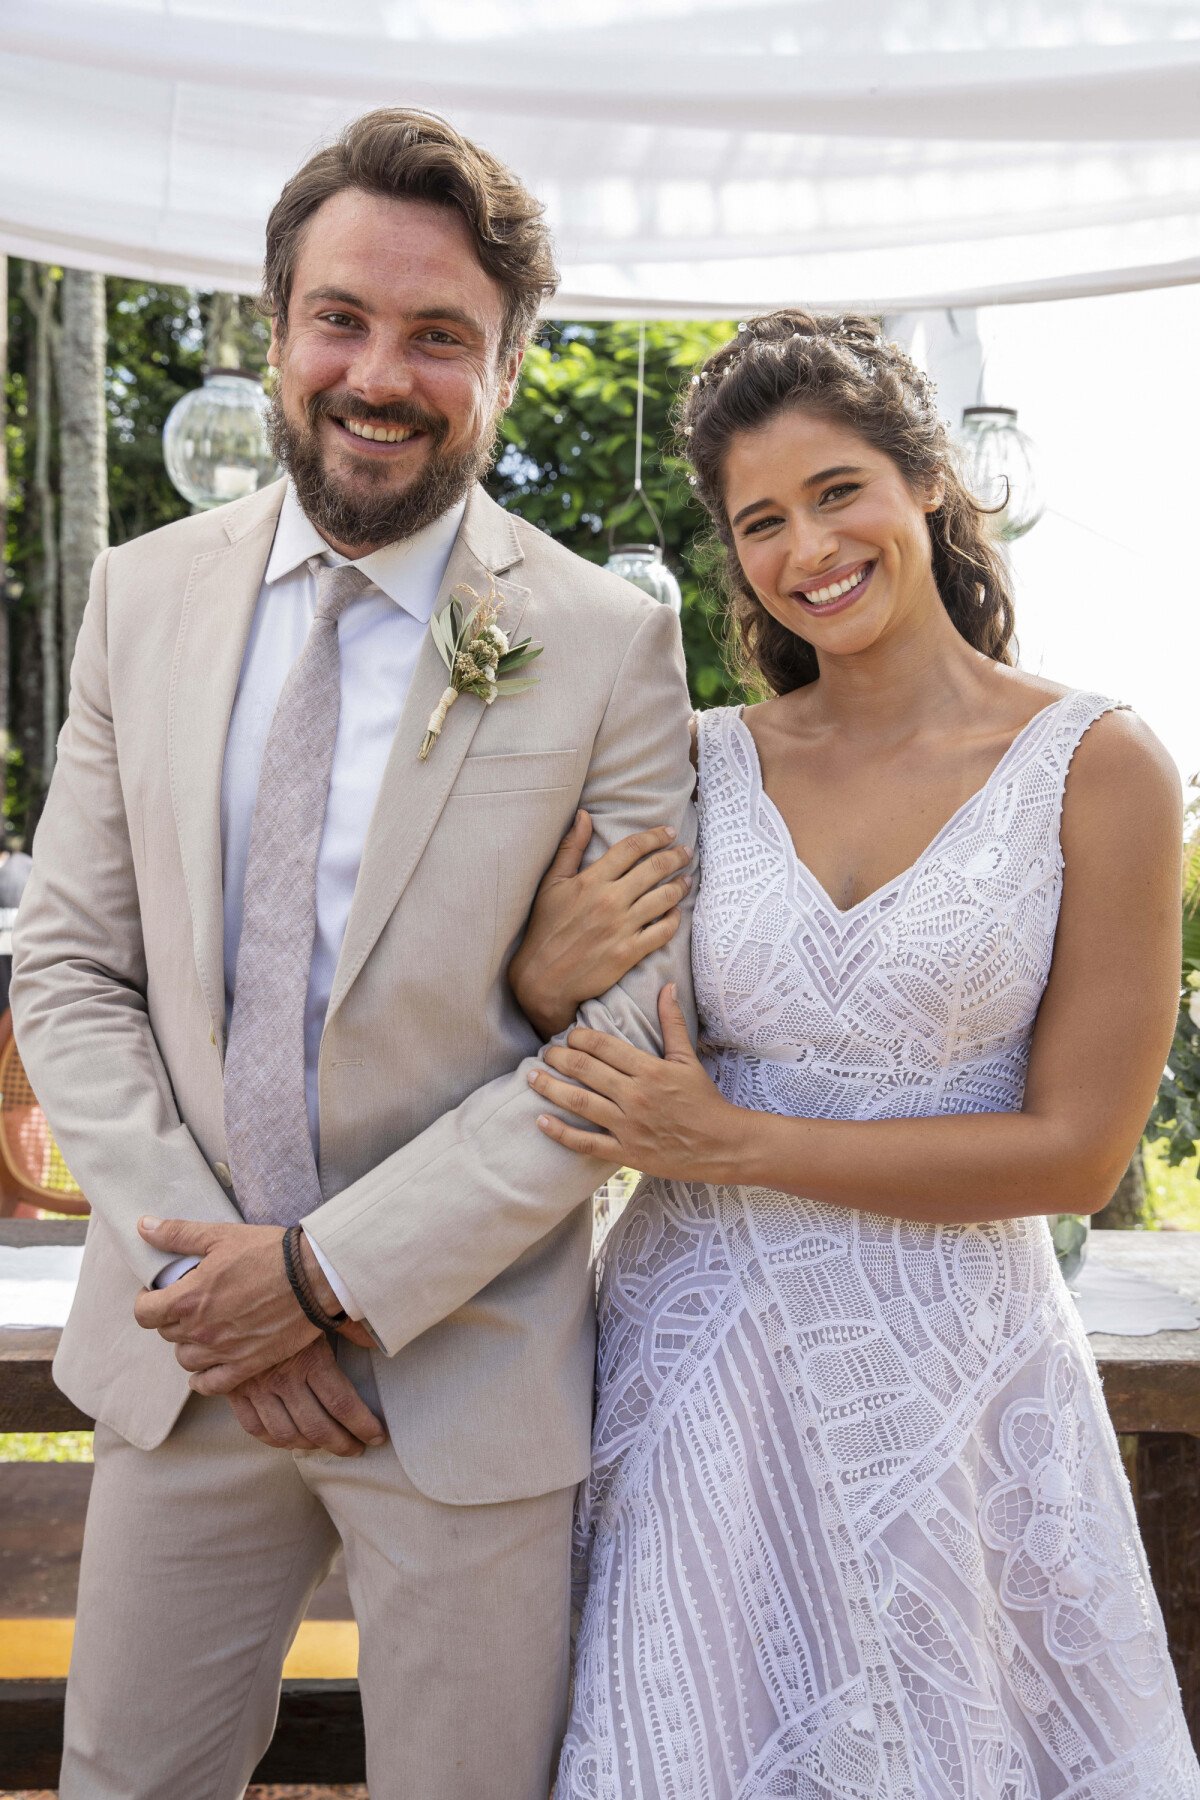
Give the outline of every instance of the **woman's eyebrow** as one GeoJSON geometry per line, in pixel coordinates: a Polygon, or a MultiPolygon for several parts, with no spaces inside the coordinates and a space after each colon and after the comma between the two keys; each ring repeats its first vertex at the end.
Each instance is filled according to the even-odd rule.
{"type": "MultiPolygon", "coordinates": [[[[853,465],[837,465],[818,472],[807,478],[803,484],[808,489],[840,476],[861,474],[863,470],[853,465]]],[[[733,517],[730,522],[731,527],[735,527],[750,514],[776,503],[766,498],[755,501],[740,509],[733,517]]]]}
{"type": "Polygon", "coordinates": [[[852,465],[837,465],[818,472],[808,478],[803,484],[807,487],[813,487],[840,476],[861,474],[863,472],[860,467],[852,465]]]}
{"type": "Polygon", "coordinates": [[[735,528],[741,521],[753,513],[772,504],[769,499],[760,499],[740,509],[730,522],[735,528]]]}

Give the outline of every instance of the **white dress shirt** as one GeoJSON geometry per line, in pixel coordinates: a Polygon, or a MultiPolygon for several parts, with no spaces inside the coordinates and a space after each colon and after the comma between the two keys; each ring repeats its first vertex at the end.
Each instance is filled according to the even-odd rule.
{"type": "MultiPolygon", "coordinates": [[[[351,603],[338,621],[341,672],[341,706],[316,877],[316,928],[305,1013],[306,1100],[315,1156],[319,1154],[318,1057],[325,1017],[370,819],[420,650],[465,509],[465,499],[416,535],[354,560],[376,589],[351,603]]],[[[226,1028],[232,1016],[236,968],[243,918],[243,892],[251,825],[266,740],[283,684],[308,635],[316,608],[316,580],[309,563],[315,556],[336,567],[348,561],[330,548],[303,512],[289,481],[249,634],[226,740],[221,797],[226,1028]]],[[[342,1305],[353,1318],[363,1315],[312,1240],[311,1246],[342,1305]]],[[[164,1286],[194,1267],[198,1259],[186,1256],[166,1266],[155,1283],[164,1286]]]]}

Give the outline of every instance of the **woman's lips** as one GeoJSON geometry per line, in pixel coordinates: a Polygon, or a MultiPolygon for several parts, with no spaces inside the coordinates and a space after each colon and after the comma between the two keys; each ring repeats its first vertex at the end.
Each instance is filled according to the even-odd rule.
{"type": "Polygon", "coordinates": [[[814,603],[808,600],[802,592],[794,590],[792,596],[811,617],[829,617],[839,613],[855,603],[862,596],[869,584],[877,564],[873,561],[865,565],[863,572],[854,587],[837,599],[823,603],[814,603]]]}

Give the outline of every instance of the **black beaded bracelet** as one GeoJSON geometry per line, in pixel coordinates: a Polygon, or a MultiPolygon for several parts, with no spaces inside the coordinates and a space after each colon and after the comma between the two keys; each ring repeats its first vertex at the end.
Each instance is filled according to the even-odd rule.
{"type": "Polygon", "coordinates": [[[286,1276],[299,1305],[309,1321],[323,1331],[334,1331],[348,1316],[342,1309],[334,1316],[324,1311],[313,1292],[304,1267],[300,1251],[301,1226],[293,1225],[285,1229],[282,1242],[283,1258],[286,1276]]]}

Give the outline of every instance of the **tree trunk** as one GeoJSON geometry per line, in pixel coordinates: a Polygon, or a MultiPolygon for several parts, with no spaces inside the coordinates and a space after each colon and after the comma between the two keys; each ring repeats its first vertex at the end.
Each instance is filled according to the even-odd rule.
{"type": "Polygon", "coordinates": [[[1145,1172],[1142,1151],[1139,1144],[1113,1196],[1106,1206],[1092,1217],[1093,1228],[1129,1230],[1135,1229],[1144,1219],[1147,1200],[1145,1172]]]}
{"type": "Polygon", "coordinates": [[[66,269],[62,281],[62,322],[57,361],[60,443],[60,543],[63,669],[68,671],[87,599],[92,566],[108,540],[106,428],[104,388],[106,340],[105,286],[102,274],[66,269]]]}
{"type": "Polygon", "coordinates": [[[51,481],[53,342],[57,326],[55,311],[57,284],[48,268],[41,267],[36,277],[29,263],[25,264],[25,296],[34,320],[34,351],[29,372],[29,412],[34,429],[33,494],[40,531],[39,612],[42,677],[41,690],[42,718],[40,766],[33,773],[34,810],[38,812],[53,770],[59,722],[60,696],[58,633],[59,617],[59,581],[56,495],[51,481]]]}
{"type": "Polygon", "coordinates": [[[7,758],[10,713],[9,698],[10,652],[8,622],[6,573],[7,512],[8,508],[7,431],[8,319],[8,257],[0,251],[0,772],[4,772],[7,758]]]}

